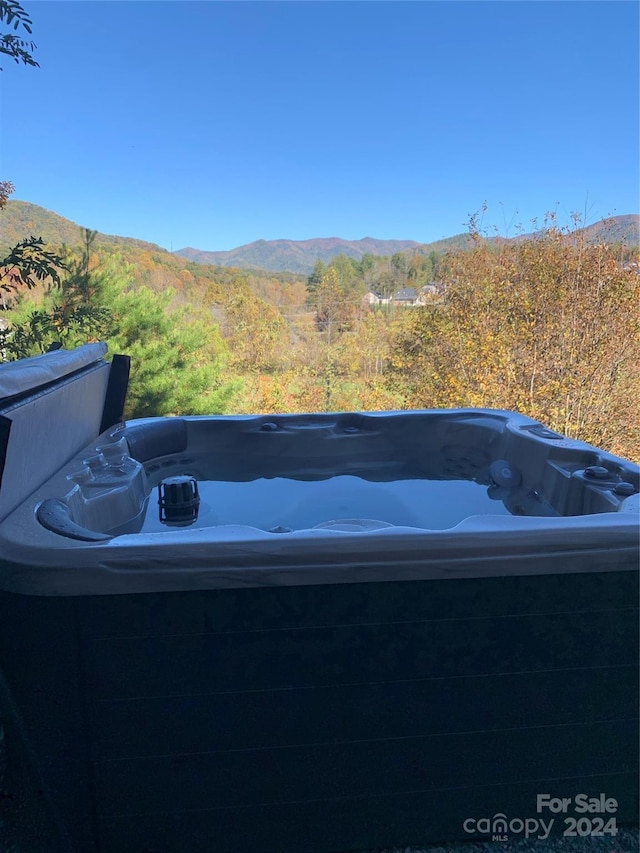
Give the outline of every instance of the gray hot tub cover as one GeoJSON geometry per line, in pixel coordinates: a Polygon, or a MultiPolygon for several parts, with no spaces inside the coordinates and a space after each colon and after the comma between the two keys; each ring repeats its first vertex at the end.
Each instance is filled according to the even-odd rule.
{"type": "Polygon", "coordinates": [[[107,353],[107,345],[101,342],[87,344],[73,350],[60,350],[12,362],[0,364],[0,400],[17,396],[36,388],[40,387],[79,370],[101,359],[107,353]]]}

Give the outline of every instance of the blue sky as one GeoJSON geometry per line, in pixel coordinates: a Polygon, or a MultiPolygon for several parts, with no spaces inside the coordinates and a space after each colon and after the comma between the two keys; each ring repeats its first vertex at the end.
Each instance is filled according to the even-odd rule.
{"type": "Polygon", "coordinates": [[[17,197],[43,206],[87,227],[155,242],[166,248],[228,249],[258,239],[371,236],[428,242],[463,231],[469,214],[488,202],[484,222],[507,234],[556,208],[561,220],[577,209],[591,222],[608,215],[639,212],[638,5],[634,2],[516,2],[332,2],[210,1],[70,2],[22,0],[32,19],[39,70],[16,65],[5,59],[0,77],[0,178],[13,181],[17,197]]]}

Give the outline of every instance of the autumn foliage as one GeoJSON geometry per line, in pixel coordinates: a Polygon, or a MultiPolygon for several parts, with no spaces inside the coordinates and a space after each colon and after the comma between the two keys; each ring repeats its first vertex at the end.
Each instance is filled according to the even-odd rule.
{"type": "Polygon", "coordinates": [[[497,243],[478,238],[474,249],[449,255],[444,266],[444,293],[441,302],[409,316],[393,345],[393,368],[397,382],[405,386],[408,406],[483,406],[520,411],[566,434],[625,455],[637,456],[639,434],[634,402],[640,399],[640,317],[640,277],[632,266],[622,265],[616,252],[606,245],[586,245],[579,230],[568,234],[552,226],[535,237],[497,243]]]}

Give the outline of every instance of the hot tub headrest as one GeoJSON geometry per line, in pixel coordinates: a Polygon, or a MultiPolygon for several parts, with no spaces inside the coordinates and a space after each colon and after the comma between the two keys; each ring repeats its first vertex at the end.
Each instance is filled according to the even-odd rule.
{"type": "Polygon", "coordinates": [[[145,462],[154,458],[185,451],[187,447],[187,427],[185,421],[180,418],[164,418],[151,420],[147,422],[128,426],[121,434],[126,438],[131,456],[140,462],[145,462]]]}

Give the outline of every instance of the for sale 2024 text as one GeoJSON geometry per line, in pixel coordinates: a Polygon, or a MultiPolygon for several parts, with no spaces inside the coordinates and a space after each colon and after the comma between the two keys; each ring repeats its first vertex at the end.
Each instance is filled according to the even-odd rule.
{"type": "Polygon", "coordinates": [[[537,817],[521,818],[509,818],[505,813],[496,813],[493,817],[467,818],[463,824],[464,831],[471,834],[490,834],[492,841],[507,841],[510,837],[522,835],[526,838],[546,839],[554,831],[566,837],[600,837],[617,835],[618,829],[615,815],[618,808],[618,800],[603,793],[594,796],[582,793],[569,797],[557,797],[547,793],[541,793],[536,796],[537,817]]]}

